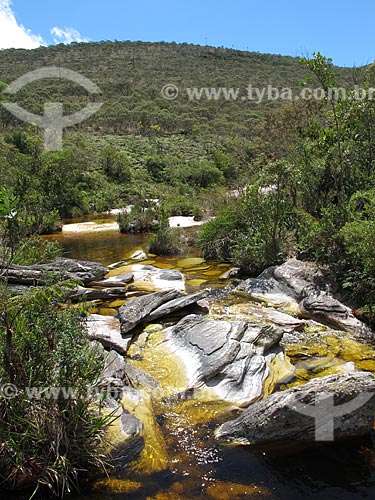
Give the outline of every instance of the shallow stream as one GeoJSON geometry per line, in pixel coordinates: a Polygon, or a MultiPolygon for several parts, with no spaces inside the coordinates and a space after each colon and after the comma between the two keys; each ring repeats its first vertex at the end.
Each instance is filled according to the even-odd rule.
{"type": "MultiPolygon", "coordinates": [[[[159,396],[152,401],[153,414],[145,413],[139,417],[146,423],[145,449],[138,461],[114,477],[99,479],[78,497],[88,500],[147,500],[233,500],[249,498],[286,499],[328,499],[348,500],[364,498],[375,498],[375,465],[374,444],[369,441],[324,447],[293,456],[283,457],[245,447],[222,446],[214,438],[213,431],[218,424],[237,413],[226,403],[215,401],[184,400],[159,396]]],[[[313,378],[354,368],[375,372],[375,351],[373,347],[358,343],[346,334],[334,332],[317,324],[310,324],[304,331],[286,335],[283,344],[285,350],[296,370],[294,379],[279,389],[306,382],[313,378]]],[[[134,251],[140,248],[147,250],[147,235],[121,235],[110,225],[113,219],[76,220],[77,228],[65,226],[63,234],[47,237],[61,242],[67,257],[101,262],[106,265],[123,260],[134,251]],[[83,221],[95,223],[81,225],[83,221]]],[[[178,366],[164,350],[160,342],[163,338],[162,326],[150,326],[133,344],[128,353],[134,364],[149,373],[159,381],[165,394],[172,394],[183,384],[178,366]]],[[[187,292],[207,287],[224,287],[229,283],[218,278],[229,266],[213,262],[204,262],[192,269],[180,269],[185,275],[187,292]]],[[[212,316],[232,318],[243,317],[254,319],[263,313],[260,307],[237,296],[231,296],[225,301],[217,301],[209,311],[212,316]]],[[[178,269],[180,260],[186,257],[199,257],[199,249],[189,248],[185,255],[171,258],[148,257],[146,263],[157,267],[178,269]]],[[[114,310],[113,304],[101,304],[97,312],[114,310]]]]}

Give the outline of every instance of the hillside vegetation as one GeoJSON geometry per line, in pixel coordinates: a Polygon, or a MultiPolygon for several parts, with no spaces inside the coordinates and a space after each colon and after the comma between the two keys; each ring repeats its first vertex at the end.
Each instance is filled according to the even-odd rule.
{"type": "MultiPolygon", "coordinates": [[[[182,44],[130,42],[104,42],[100,43],[61,45],[30,50],[14,49],[0,51],[0,81],[8,84],[29,71],[48,66],[58,66],[76,71],[89,78],[101,88],[103,94],[94,98],[104,103],[99,112],[79,125],[64,131],[64,152],[53,153],[43,152],[42,131],[19,121],[2,107],[0,113],[0,185],[11,187],[25,209],[24,224],[29,232],[51,231],[59,219],[107,209],[132,203],[140,203],[146,198],[163,198],[171,214],[190,214],[202,210],[215,210],[215,204],[221,205],[221,196],[227,189],[245,185],[259,165],[256,149],[257,129],[266,111],[280,106],[280,101],[264,99],[260,104],[246,100],[190,100],[184,89],[188,87],[238,87],[242,94],[248,85],[261,88],[271,85],[278,88],[289,87],[298,92],[306,71],[296,58],[182,44]],[[166,83],[179,86],[180,94],[176,100],[165,100],[160,91],[166,83]]],[[[13,97],[2,93],[1,98],[15,101],[28,110],[42,115],[45,102],[63,102],[65,115],[83,108],[88,100],[93,100],[82,87],[66,80],[45,79],[26,86],[13,97]]],[[[355,74],[350,70],[340,70],[340,83],[352,84],[355,74]]]]}

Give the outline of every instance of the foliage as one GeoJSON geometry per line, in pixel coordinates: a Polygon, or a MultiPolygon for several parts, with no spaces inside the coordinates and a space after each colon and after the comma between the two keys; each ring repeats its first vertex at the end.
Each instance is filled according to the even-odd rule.
{"type": "MultiPolygon", "coordinates": [[[[282,261],[288,253],[288,242],[293,236],[291,220],[293,216],[291,208],[283,190],[282,181],[278,185],[262,186],[256,183],[251,186],[243,197],[229,201],[228,206],[223,209],[214,220],[207,223],[203,228],[199,237],[199,243],[203,250],[206,257],[224,260],[229,260],[241,267],[243,271],[253,274],[261,271],[265,267],[282,261]]],[[[279,171],[279,165],[275,168],[279,171]]]]}
{"type": "Polygon", "coordinates": [[[151,207],[146,207],[138,205],[135,205],[131,207],[130,211],[124,211],[120,212],[117,216],[117,220],[121,233],[137,233],[150,232],[157,228],[158,224],[156,220],[156,209],[151,207]]]}
{"type": "Polygon", "coordinates": [[[159,225],[156,234],[150,239],[150,243],[149,252],[158,255],[175,255],[181,252],[180,247],[181,246],[180,237],[177,229],[171,228],[169,226],[168,216],[162,206],[159,210],[158,219],[159,217],[159,225]]]}
{"type": "Polygon", "coordinates": [[[0,448],[0,465],[2,486],[12,489],[48,487],[55,496],[62,496],[77,486],[78,474],[94,466],[103,466],[104,448],[104,431],[110,420],[97,412],[94,392],[103,364],[103,357],[90,344],[84,329],[83,320],[77,311],[71,309],[61,310],[56,306],[61,297],[59,284],[48,289],[34,290],[19,296],[12,296],[4,285],[0,289],[1,300],[0,348],[3,358],[0,373],[1,384],[12,384],[18,389],[13,398],[0,398],[0,436],[2,444],[0,448]],[[75,390],[69,396],[59,391],[54,395],[54,388],[65,388],[75,390]]]}

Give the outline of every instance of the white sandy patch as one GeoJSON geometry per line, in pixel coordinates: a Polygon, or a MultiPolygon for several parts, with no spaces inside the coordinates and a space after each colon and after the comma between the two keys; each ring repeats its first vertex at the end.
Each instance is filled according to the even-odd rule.
{"type": "Polygon", "coordinates": [[[205,223],[207,221],[195,221],[193,216],[175,216],[169,218],[169,226],[173,228],[178,227],[186,228],[188,227],[199,226],[205,223]]]}
{"type": "Polygon", "coordinates": [[[79,223],[67,224],[63,226],[62,231],[64,233],[76,233],[106,231],[119,231],[119,226],[117,222],[102,223],[92,222],[83,222],[79,223]]]}

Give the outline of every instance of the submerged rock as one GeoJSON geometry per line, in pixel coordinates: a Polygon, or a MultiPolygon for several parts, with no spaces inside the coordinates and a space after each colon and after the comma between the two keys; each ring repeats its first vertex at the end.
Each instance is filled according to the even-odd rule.
{"type": "Polygon", "coordinates": [[[270,391],[276,377],[272,377],[272,363],[277,357],[286,368],[284,374],[292,368],[284,359],[279,343],[283,335],[283,331],[275,327],[242,321],[232,322],[209,319],[196,315],[189,315],[167,330],[167,346],[181,358],[185,365],[189,386],[186,390],[205,387],[212,389],[222,399],[241,406],[247,405],[264,395],[265,388],[270,391]]]}
{"type": "MultiPolygon", "coordinates": [[[[179,270],[159,268],[149,264],[133,264],[111,270],[108,277],[112,281],[116,282],[116,280],[122,276],[132,274],[134,285],[137,289],[148,291],[156,291],[173,289],[179,291],[185,291],[185,286],[184,275],[179,270]]],[[[105,286],[110,286],[106,284],[105,286]]]]}
{"type": "Polygon", "coordinates": [[[370,433],[374,426],[375,390],[375,378],[372,374],[365,372],[333,375],[314,379],[304,385],[278,392],[250,406],[241,416],[234,420],[226,422],[217,429],[216,436],[220,439],[230,443],[265,446],[271,443],[279,443],[284,451],[295,449],[299,442],[307,442],[341,440],[360,437],[370,433]]]}

